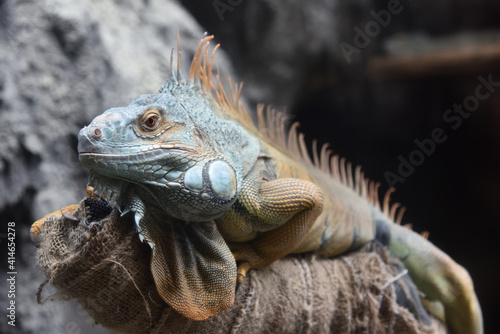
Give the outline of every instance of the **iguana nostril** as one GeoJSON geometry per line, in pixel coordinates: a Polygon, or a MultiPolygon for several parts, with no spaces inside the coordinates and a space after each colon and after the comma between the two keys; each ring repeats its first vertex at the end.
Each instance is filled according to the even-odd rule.
{"type": "Polygon", "coordinates": [[[90,132],[93,139],[98,140],[100,140],[102,137],[102,131],[98,128],[92,128],[90,132]]]}

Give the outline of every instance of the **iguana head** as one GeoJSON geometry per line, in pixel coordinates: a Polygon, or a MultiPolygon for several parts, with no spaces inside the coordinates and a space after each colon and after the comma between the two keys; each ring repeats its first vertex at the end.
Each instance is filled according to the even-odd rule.
{"type": "Polygon", "coordinates": [[[78,137],[78,150],[81,164],[90,171],[89,185],[94,187],[96,193],[117,204],[121,212],[136,211],[143,216],[149,211],[189,222],[209,221],[222,215],[236,200],[243,178],[256,160],[260,150],[258,140],[248,134],[233,118],[242,106],[239,97],[241,86],[226,93],[218,77],[213,81],[212,68],[213,52],[210,62],[206,61],[209,41],[213,36],[203,38],[195,54],[188,77],[184,80],[180,67],[180,50],[178,55],[177,74],[173,72],[172,78],[155,94],[141,95],[125,107],[113,108],[106,111],[81,130],[78,137]]]}
{"type": "Polygon", "coordinates": [[[216,106],[197,87],[184,83],[170,82],[162,88],[158,94],[140,96],[127,107],[113,108],[106,111],[81,130],[78,139],[78,148],[81,164],[91,171],[90,185],[94,186],[99,195],[104,195],[110,198],[116,197],[119,205],[127,205],[126,200],[120,193],[126,192],[139,196],[146,207],[151,206],[175,218],[188,221],[207,221],[221,215],[236,199],[242,174],[242,163],[236,152],[240,151],[241,129],[232,122],[217,118],[213,111],[216,106]]]}

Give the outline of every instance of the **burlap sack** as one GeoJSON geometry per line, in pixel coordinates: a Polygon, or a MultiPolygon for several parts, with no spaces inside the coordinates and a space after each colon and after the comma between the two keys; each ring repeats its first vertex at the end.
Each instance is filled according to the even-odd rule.
{"type": "Polygon", "coordinates": [[[48,278],[41,286],[37,297],[40,302],[51,297],[76,298],[98,324],[121,333],[372,333],[447,333],[446,329],[441,322],[428,316],[421,306],[416,289],[399,262],[390,257],[384,249],[369,244],[360,251],[332,259],[319,258],[312,254],[287,257],[264,269],[252,271],[238,289],[234,305],[215,317],[199,322],[185,318],[169,307],[158,295],[150,270],[150,250],[148,246],[140,242],[130,217],[122,217],[115,211],[105,218],[96,202],[87,200],[75,214],[79,222],[64,218],[46,220],[42,228],[42,241],[37,254],[40,266],[48,278]],[[48,282],[57,289],[57,296],[42,297],[43,287],[48,282]]]}

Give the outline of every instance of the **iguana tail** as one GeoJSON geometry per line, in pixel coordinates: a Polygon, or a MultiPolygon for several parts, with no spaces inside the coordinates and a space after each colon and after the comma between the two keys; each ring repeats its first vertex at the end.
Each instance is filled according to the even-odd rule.
{"type": "Polygon", "coordinates": [[[446,323],[453,332],[459,334],[472,334],[483,333],[482,316],[480,306],[474,291],[473,283],[467,270],[455,262],[446,254],[422,236],[402,226],[388,221],[385,217],[379,216],[376,220],[376,239],[387,245],[389,251],[403,262],[413,280],[420,290],[425,294],[427,299],[441,302],[444,308],[446,323]]]}

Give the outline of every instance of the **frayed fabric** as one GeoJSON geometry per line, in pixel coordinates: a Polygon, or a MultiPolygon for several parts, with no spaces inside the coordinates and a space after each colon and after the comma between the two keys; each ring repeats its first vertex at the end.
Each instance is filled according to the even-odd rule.
{"type": "Polygon", "coordinates": [[[204,321],[193,321],[182,316],[165,303],[157,292],[150,267],[151,249],[140,241],[131,216],[121,216],[116,210],[106,217],[92,224],[87,224],[88,208],[82,202],[75,214],[80,223],[65,217],[45,221],[42,227],[42,240],[37,255],[39,264],[47,278],[39,290],[38,297],[39,303],[53,298],[76,299],[86,310],[96,323],[120,333],[232,333],[236,334],[259,333],[447,333],[445,326],[439,321],[427,315],[421,304],[419,294],[400,262],[394,258],[382,247],[372,244],[366,245],[359,251],[334,258],[321,258],[313,254],[287,256],[266,268],[251,271],[237,290],[235,303],[225,311],[204,321]],[[56,288],[56,295],[44,296],[46,283],[56,288]]]}

